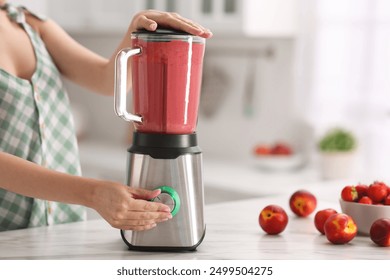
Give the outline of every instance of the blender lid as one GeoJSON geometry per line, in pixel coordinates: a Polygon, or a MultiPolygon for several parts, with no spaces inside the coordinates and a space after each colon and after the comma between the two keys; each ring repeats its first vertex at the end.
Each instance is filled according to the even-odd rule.
{"type": "Polygon", "coordinates": [[[170,29],[161,28],[157,28],[155,31],[151,31],[144,29],[139,29],[136,31],[132,33],[135,34],[147,34],[164,35],[183,35],[194,36],[186,32],[180,30],[170,29]]]}
{"type": "Polygon", "coordinates": [[[149,41],[154,41],[167,42],[175,40],[182,40],[187,41],[189,37],[193,37],[193,42],[196,43],[204,43],[205,39],[195,35],[193,35],[184,31],[172,29],[161,28],[157,28],[155,31],[151,31],[144,29],[140,29],[132,33],[133,36],[142,37],[144,40],[149,41]]]}

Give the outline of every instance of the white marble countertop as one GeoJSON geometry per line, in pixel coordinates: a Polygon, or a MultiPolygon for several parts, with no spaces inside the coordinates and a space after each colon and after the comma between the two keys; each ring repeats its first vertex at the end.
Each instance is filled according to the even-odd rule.
{"type": "MultiPolygon", "coordinates": [[[[110,227],[104,220],[91,220],[84,222],[5,232],[0,232],[0,259],[109,259],[113,260],[124,259],[148,260],[171,259],[195,260],[200,259],[230,259],[234,260],[257,259],[281,260],[290,259],[318,259],[322,260],[331,259],[381,259],[390,260],[390,249],[377,247],[367,236],[358,236],[346,245],[332,245],[315,229],[313,221],[314,213],[306,218],[298,218],[293,215],[288,206],[288,198],[295,190],[302,189],[311,190],[318,198],[317,210],[331,206],[340,212],[338,201],[341,188],[347,184],[358,182],[356,178],[352,180],[322,182],[315,169],[306,168],[292,172],[285,171],[277,172],[263,172],[250,163],[220,161],[205,159],[204,172],[206,203],[205,216],[207,227],[205,239],[195,252],[146,252],[130,251],[122,240],[119,231],[110,227]],[[284,232],[277,236],[268,236],[258,226],[258,217],[260,210],[268,204],[278,204],[284,207],[290,218],[289,224],[284,232]],[[208,196],[221,198],[207,201],[208,196]]],[[[115,179],[119,181],[123,179],[126,166],[126,153],[120,149],[104,150],[100,144],[93,145],[81,147],[81,157],[87,174],[99,178],[115,179]],[[102,164],[101,158],[107,158],[102,164]]]]}
{"type": "MultiPolygon", "coordinates": [[[[0,232],[0,259],[87,259],[92,260],[101,259],[105,260],[132,259],[140,260],[179,259],[185,260],[210,259],[254,260],[259,259],[267,260],[314,259],[326,260],[331,259],[337,260],[344,259],[382,259],[386,260],[390,259],[390,249],[376,246],[367,236],[358,236],[349,243],[344,245],[334,245],[329,243],[326,238],[318,233],[314,226],[313,220],[314,214],[306,218],[296,218],[288,207],[288,194],[280,196],[258,198],[208,205],[205,210],[207,229],[204,241],[195,252],[146,252],[130,251],[121,239],[119,231],[110,227],[104,220],[92,220],[83,222],[4,232],[0,232]],[[266,235],[260,228],[258,224],[258,215],[261,209],[271,203],[284,207],[289,216],[289,223],[285,231],[277,236],[266,235]]],[[[339,185],[315,185],[311,190],[319,199],[317,209],[332,207],[339,211],[337,192],[339,185]]]]}

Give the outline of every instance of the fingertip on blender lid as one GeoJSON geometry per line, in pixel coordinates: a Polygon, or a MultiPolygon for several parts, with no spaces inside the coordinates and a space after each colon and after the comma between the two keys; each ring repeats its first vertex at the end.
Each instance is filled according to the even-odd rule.
{"type": "Polygon", "coordinates": [[[193,35],[184,31],[174,29],[162,28],[158,27],[156,30],[152,31],[144,29],[139,29],[132,33],[139,34],[149,34],[166,35],[189,35],[193,36],[193,35]]]}

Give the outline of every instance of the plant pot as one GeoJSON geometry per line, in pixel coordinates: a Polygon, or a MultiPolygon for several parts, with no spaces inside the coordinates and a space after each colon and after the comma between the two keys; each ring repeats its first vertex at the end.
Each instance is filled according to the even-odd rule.
{"type": "Polygon", "coordinates": [[[327,180],[340,179],[345,179],[349,178],[354,175],[356,168],[356,161],[357,157],[356,155],[356,151],[350,151],[346,152],[320,152],[320,166],[322,178],[327,180]]]}

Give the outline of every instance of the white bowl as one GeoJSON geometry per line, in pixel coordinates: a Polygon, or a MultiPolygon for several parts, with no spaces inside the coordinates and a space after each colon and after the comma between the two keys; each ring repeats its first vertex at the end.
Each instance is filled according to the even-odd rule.
{"type": "Polygon", "coordinates": [[[340,204],[342,212],[352,217],[356,224],[358,229],[358,233],[364,235],[369,235],[371,226],[377,219],[384,218],[390,218],[390,205],[373,205],[365,204],[354,202],[350,202],[344,201],[340,198],[340,204]]]}
{"type": "Polygon", "coordinates": [[[266,155],[256,156],[253,161],[255,166],[259,168],[264,170],[275,171],[284,171],[298,169],[303,166],[305,162],[303,156],[299,154],[296,154],[292,155],[266,155]]]}

